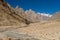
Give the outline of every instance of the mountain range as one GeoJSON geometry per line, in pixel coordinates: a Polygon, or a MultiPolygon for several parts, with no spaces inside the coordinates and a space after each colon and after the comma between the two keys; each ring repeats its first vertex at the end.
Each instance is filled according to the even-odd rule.
{"type": "Polygon", "coordinates": [[[49,21],[49,20],[51,17],[51,15],[42,13],[40,14],[41,13],[37,13],[31,9],[24,11],[23,8],[18,7],[20,6],[16,6],[15,10],[18,11],[19,15],[21,15],[25,17],[28,21],[33,22],[45,22],[49,21]],[[23,14],[23,12],[24,12],[24,13],[23,14]]]}
{"type": "Polygon", "coordinates": [[[15,40],[60,40],[60,12],[58,12],[53,15],[48,14],[44,13],[41,13],[37,12],[37,13],[31,9],[24,11],[24,9],[19,7],[20,6],[16,6],[16,8],[13,8],[12,5],[11,7],[9,3],[5,2],[5,0],[0,0],[0,40],[3,40],[1,39],[6,40],[12,40],[10,39],[15,40]]]}
{"type": "Polygon", "coordinates": [[[22,24],[25,23],[27,24],[35,22],[44,22],[49,20],[51,18],[48,16],[42,15],[35,13],[36,12],[31,9],[27,10],[29,11],[24,11],[23,8],[21,8],[17,6],[15,9],[12,7],[6,2],[2,0],[0,3],[0,13],[3,13],[1,14],[0,14],[1,18],[0,16],[0,21],[3,23],[0,23],[0,25],[7,25],[5,26],[14,25],[20,25],[21,22],[22,24]]]}

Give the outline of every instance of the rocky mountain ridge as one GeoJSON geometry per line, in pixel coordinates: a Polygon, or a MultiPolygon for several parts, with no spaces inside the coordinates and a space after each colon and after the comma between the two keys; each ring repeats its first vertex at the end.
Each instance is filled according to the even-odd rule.
{"type": "Polygon", "coordinates": [[[48,15],[49,16],[38,14],[34,11],[31,9],[30,9],[26,11],[25,11],[21,8],[18,6],[16,6],[15,10],[18,11],[19,15],[21,15],[25,17],[28,21],[33,22],[44,22],[45,21],[46,22],[50,20],[48,19],[52,18],[48,15]],[[23,12],[24,12],[24,13],[23,14],[23,12]]]}
{"type": "Polygon", "coordinates": [[[0,0],[0,40],[60,40],[60,22],[59,21],[57,22],[58,21],[54,21],[55,20],[57,19],[58,20],[60,19],[59,15],[60,17],[60,13],[58,13],[53,15],[51,20],[49,21],[50,18],[49,16],[39,15],[41,14],[36,14],[35,11],[31,10],[31,9],[27,11],[27,12],[22,9],[23,8],[16,7],[15,9],[12,7],[7,3],[3,0],[0,0]],[[40,22],[42,21],[47,21],[49,22],[40,22]],[[52,22],[52,18],[53,20],[52,22]],[[58,18],[55,18],[56,17],[58,18]],[[29,25],[28,26],[28,24],[29,24],[29,25]]]}
{"type": "Polygon", "coordinates": [[[7,3],[3,0],[0,0],[0,25],[5,26],[9,26],[13,25],[11,26],[15,25],[19,25],[22,24],[20,23],[25,24],[23,23],[28,24],[28,20],[21,16],[17,14],[17,13],[13,7],[12,7],[7,3]]]}

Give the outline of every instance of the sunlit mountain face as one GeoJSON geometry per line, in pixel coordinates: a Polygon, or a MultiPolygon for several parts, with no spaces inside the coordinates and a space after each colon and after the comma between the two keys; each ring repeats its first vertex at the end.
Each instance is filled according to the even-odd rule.
{"type": "Polygon", "coordinates": [[[12,7],[13,5],[14,9],[17,5],[25,10],[27,10],[31,9],[35,11],[35,12],[39,12],[44,14],[48,14],[48,13],[52,15],[56,12],[59,11],[60,11],[60,0],[11,0],[13,1],[9,0],[6,0],[7,3],[8,1],[9,5],[10,3],[12,7]]]}

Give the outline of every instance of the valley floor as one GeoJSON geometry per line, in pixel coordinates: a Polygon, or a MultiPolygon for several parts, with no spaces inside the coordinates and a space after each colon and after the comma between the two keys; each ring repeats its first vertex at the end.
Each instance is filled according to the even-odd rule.
{"type": "MultiPolygon", "coordinates": [[[[10,33],[10,31],[20,34],[27,34],[33,37],[34,38],[41,40],[60,40],[60,22],[49,22],[45,23],[32,23],[29,25],[21,28],[16,26],[12,28],[8,29],[8,27],[6,31],[3,30],[2,32],[1,30],[3,29],[0,29],[0,34],[1,33],[5,34],[3,33],[7,34],[8,32],[9,31],[10,33]],[[5,32],[7,31],[7,33],[5,32]],[[11,29],[12,29],[12,30],[11,31],[11,29]]],[[[9,34],[7,35],[12,35],[10,34],[9,34]]],[[[9,27],[10,27],[10,26],[9,25],[9,27]]]]}
{"type": "Polygon", "coordinates": [[[17,29],[17,31],[21,33],[21,32],[24,33],[28,34],[32,36],[41,40],[60,40],[60,22],[53,22],[49,23],[41,23],[43,24],[39,23],[30,24],[28,27],[22,28],[17,29]]]}

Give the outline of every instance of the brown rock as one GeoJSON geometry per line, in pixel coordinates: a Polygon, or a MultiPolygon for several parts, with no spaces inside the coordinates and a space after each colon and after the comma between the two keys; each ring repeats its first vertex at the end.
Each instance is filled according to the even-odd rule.
{"type": "MultiPolygon", "coordinates": [[[[1,4],[0,5],[0,26],[13,26],[17,25],[15,26],[21,25],[22,22],[24,24],[27,23],[27,21],[23,16],[19,15],[18,14],[13,7],[12,8],[9,4],[2,0],[0,0],[1,4]]],[[[20,11],[21,11],[21,10],[20,9],[20,11]]]]}
{"type": "Polygon", "coordinates": [[[56,12],[51,18],[51,20],[56,21],[60,21],[60,12],[56,12]]]}

